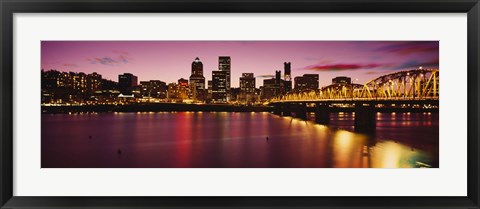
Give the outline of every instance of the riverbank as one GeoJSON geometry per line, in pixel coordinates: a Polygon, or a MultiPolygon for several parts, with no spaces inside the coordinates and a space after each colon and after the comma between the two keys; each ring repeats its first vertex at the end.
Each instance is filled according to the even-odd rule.
{"type": "MultiPolygon", "coordinates": [[[[273,112],[274,108],[271,106],[246,106],[222,104],[193,104],[171,103],[146,103],[142,104],[112,105],[92,105],[70,106],[41,106],[42,113],[58,113],[63,114],[67,113],[94,112],[100,113],[101,112],[188,112],[186,111],[195,112],[269,112],[273,112]]],[[[385,113],[389,113],[396,112],[400,113],[404,112],[419,113],[425,112],[438,113],[440,109],[436,108],[427,109],[421,108],[395,108],[390,107],[386,108],[377,108],[376,112],[385,113]]],[[[354,112],[355,108],[345,107],[332,107],[328,110],[333,113],[336,112],[354,112]]],[[[315,112],[315,107],[308,107],[306,112],[315,112]]]]}
{"type": "Polygon", "coordinates": [[[88,112],[177,112],[175,111],[182,112],[189,111],[200,112],[198,111],[207,112],[271,112],[273,107],[267,106],[241,106],[237,105],[217,104],[192,104],[170,103],[148,103],[144,104],[138,104],[116,105],[92,105],[70,106],[41,106],[42,113],[65,113],[88,112]]]}

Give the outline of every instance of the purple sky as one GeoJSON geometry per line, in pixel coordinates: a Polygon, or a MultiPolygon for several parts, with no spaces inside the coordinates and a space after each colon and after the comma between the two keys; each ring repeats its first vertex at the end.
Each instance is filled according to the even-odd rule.
{"type": "Polygon", "coordinates": [[[355,83],[364,83],[381,75],[406,69],[411,69],[421,66],[438,68],[439,60],[439,41],[419,42],[389,41],[41,41],[41,66],[43,70],[55,69],[62,71],[84,72],[86,73],[97,72],[105,78],[118,81],[118,75],[128,72],[138,76],[139,81],[150,80],[161,80],[168,83],[175,82],[180,78],[188,79],[191,73],[191,62],[198,56],[204,65],[204,75],[207,80],[211,80],[212,71],[218,69],[218,56],[231,56],[232,87],[238,87],[239,79],[242,73],[254,73],[257,78],[257,87],[263,85],[262,80],[269,76],[274,75],[276,70],[281,70],[283,75],[283,62],[292,62],[292,77],[310,73],[320,74],[320,86],[325,86],[331,84],[331,78],[338,76],[350,76],[355,83]]]}

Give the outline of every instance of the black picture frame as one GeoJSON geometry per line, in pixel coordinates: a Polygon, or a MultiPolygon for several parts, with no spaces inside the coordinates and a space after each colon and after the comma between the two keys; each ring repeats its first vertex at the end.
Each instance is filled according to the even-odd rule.
{"type": "MultiPolygon", "coordinates": [[[[232,0],[228,1],[216,0],[114,0],[36,0],[0,0],[1,16],[1,52],[0,59],[1,66],[0,77],[1,138],[0,149],[1,160],[0,169],[0,205],[4,208],[138,208],[281,208],[401,208],[479,208],[479,145],[478,141],[479,131],[478,125],[479,111],[479,61],[480,57],[479,36],[480,5],[478,0],[343,0],[232,0]],[[224,13],[278,13],[283,12],[308,13],[468,13],[468,158],[468,195],[464,197],[364,197],[204,197],[29,197],[13,196],[13,152],[12,148],[13,140],[13,111],[15,107],[13,101],[13,13],[116,13],[118,12],[135,13],[199,13],[203,12],[224,13]]],[[[448,181],[456,179],[444,179],[448,181]]]]}

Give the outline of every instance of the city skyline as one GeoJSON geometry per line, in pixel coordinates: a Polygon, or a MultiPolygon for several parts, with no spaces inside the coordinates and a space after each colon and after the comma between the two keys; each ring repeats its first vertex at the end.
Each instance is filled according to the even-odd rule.
{"type": "Polygon", "coordinates": [[[212,80],[212,71],[219,70],[218,61],[220,56],[231,56],[231,87],[239,88],[239,79],[243,73],[255,73],[257,88],[262,85],[264,79],[272,78],[276,70],[280,70],[284,75],[283,62],[292,62],[292,78],[306,74],[319,74],[320,87],[331,84],[332,78],[339,76],[347,76],[352,78],[352,82],[362,83],[386,73],[414,68],[422,66],[438,68],[439,62],[439,43],[435,41],[414,41],[410,42],[388,41],[223,41],[42,41],[42,59],[41,67],[45,70],[55,69],[61,71],[83,72],[88,73],[96,72],[103,75],[107,79],[117,81],[118,74],[131,73],[138,76],[138,81],[161,80],[167,83],[172,83],[181,78],[189,79],[191,71],[191,63],[197,56],[202,60],[205,80],[212,80]]]}
{"type": "Polygon", "coordinates": [[[42,168],[439,168],[439,110],[441,89],[439,68],[439,41],[401,42],[369,41],[247,41],[130,41],[126,42],[110,41],[87,42],[71,41],[43,41],[42,46],[41,98],[42,168]]]}

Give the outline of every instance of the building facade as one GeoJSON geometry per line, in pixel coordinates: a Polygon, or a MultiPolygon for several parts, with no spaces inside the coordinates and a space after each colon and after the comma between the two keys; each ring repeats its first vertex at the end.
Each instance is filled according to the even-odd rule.
{"type": "Polygon", "coordinates": [[[140,92],[142,97],[158,98],[163,99],[167,97],[167,86],[165,82],[158,80],[151,80],[149,81],[142,81],[140,82],[141,88],[141,92],[140,92]]]}
{"type": "Polygon", "coordinates": [[[242,77],[240,77],[240,90],[238,98],[238,101],[244,103],[251,103],[256,101],[256,87],[254,73],[242,73],[242,77]]]}
{"type": "Polygon", "coordinates": [[[198,57],[196,57],[191,66],[191,71],[190,82],[192,95],[192,99],[195,101],[204,101],[206,98],[205,78],[203,75],[203,64],[198,57]]]}
{"type": "Polygon", "coordinates": [[[99,74],[95,72],[92,73],[87,75],[87,92],[91,95],[101,91],[102,85],[102,76],[99,74]]]}
{"type": "Polygon", "coordinates": [[[287,93],[291,91],[292,91],[292,85],[291,68],[291,63],[289,62],[284,62],[284,74],[285,92],[287,93]]]}
{"type": "Polygon", "coordinates": [[[170,102],[174,102],[178,100],[179,98],[179,85],[176,83],[169,83],[167,86],[167,97],[170,102]]]}
{"type": "Polygon", "coordinates": [[[133,87],[137,86],[137,76],[134,75],[130,73],[125,73],[118,76],[118,86],[121,93],[125,95],[126,94],[132,94],[133,87]]]}
{"type": "Polygon", "coordinates": [[[340,77],[336,77],[332,79],[332,84],[351,84],[351,79],[350,77],[342,76],[338,76],[340,77]]]}
{"type": "Polygon", "coordinates": [[[227,101],[227,72],[225,71],[212,71],[212,103],[226,103],[227,101]]]}
{"type": "Polygon", "coordinates": [[[178,92],[177,97],[182,100],[185,100],[191,98],[190,92],[189,81],[187,79],[181,78],[178,81],[178,92]]]}
{"type": "Polygon", "coordinates": [[[317,74],[305,74],[302,76],[298,76],[294,78],[295,83],[295,87],[294,89],[295,91],[310,90],[314,90],[319,88],[319,75],[317,74]]]}
{"type": "Polygon", "coordinates": [[[226,72],[226,87],[228,93],[231,87],[231,60],[230,56],[220,56],[219,59],[219,66],[217,70],[226,72]]]}

